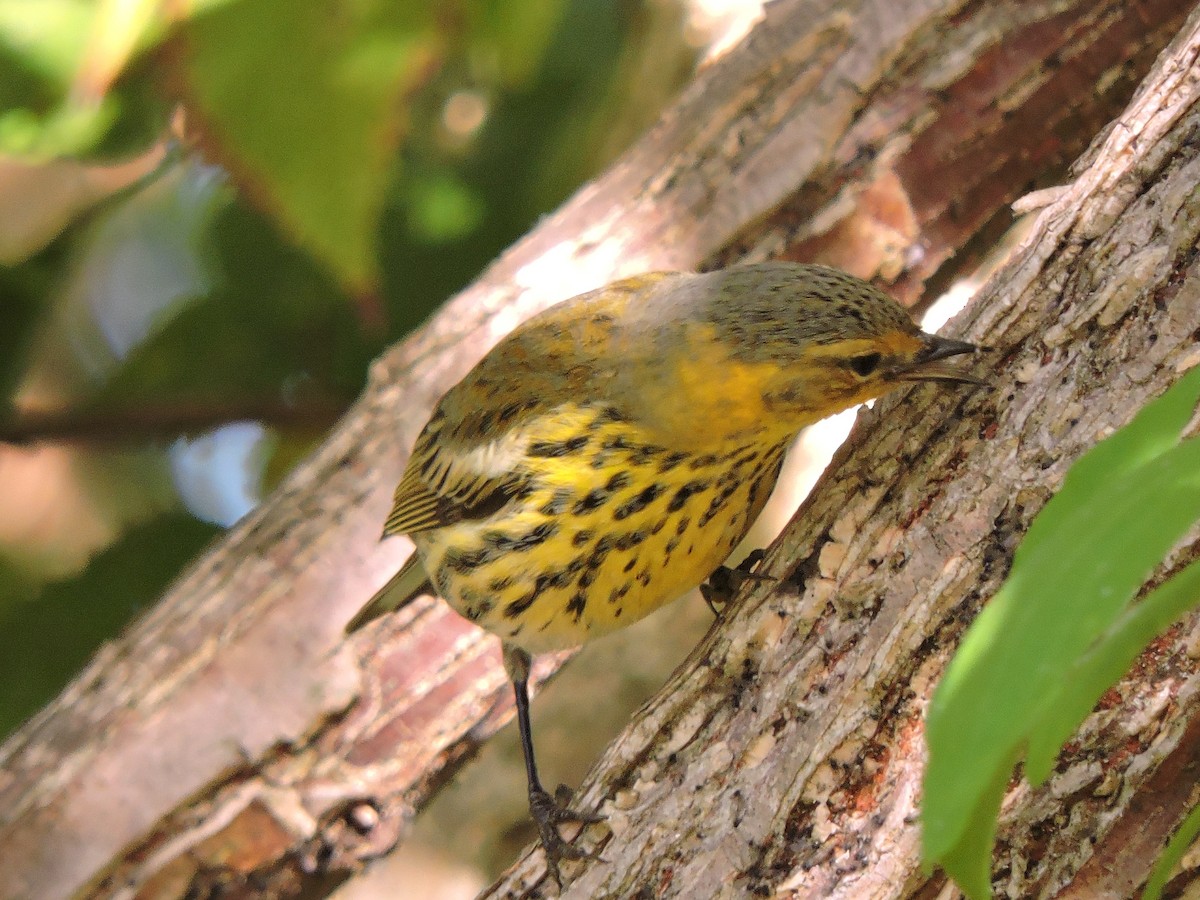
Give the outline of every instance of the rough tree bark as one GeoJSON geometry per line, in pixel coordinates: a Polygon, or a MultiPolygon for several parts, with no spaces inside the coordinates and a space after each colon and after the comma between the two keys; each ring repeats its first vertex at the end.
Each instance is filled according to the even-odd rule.
{"type": "MultiPolygon", "coordinates": [[[[905,297],[950,279],[1005,221],[1004,205],[1040,179],[1053,179],[1112,115],[1191,6],[1181,2],[927,2],[780,0],[744,47],[707,69],[648,138],[504,257],[419,335],[379,362],[368,391],[319,452],[175,584],[164,600],[0,751],[0,897],[147,896],[319,893],[391,843],[449,769],[507,718],[507,696],[493,643],[436,604],[422,603],[354,643],[341,640],[341,625],[408,551],[374,539],[405,452],[436,397],[514,322],[551,301],[629,272],[782,254],[822,259],[893,280],[905,297]]],[[[773,558],[776,575],[816,567],[801,591],[749,598],[610,753],[585,802],[611,797],[608,865],[589,866],[572,889],[582,896],[769,888],[813,894],[857,872],[858,884],[919,891],[912,828],[902,826],[920,759],[919,711],[960,625],[1001,575],[1013,541],[1075,453],[1165,383],[1196,288],[1182,251],[1142,255],[1195,218],[1181,213],[1123,250],[1108,243],[1139,178],[1166,178],[1192,151],[1146,163],[1175,145],[1147,127],[1138,141],[1121,125],[1109,135],[1136,164],[1100,216],[1080,179],[1077,209],[1054,220],[1093,242],[1056,255],[1029,250],[1015,288],[978,305],[972,330],[1009,349],[996,383],[1020,376],[1019,390],[972,393],[952,423],[947,399],[919,394],[855,452],[872,455],[810,506],[773,558]],[[1030,286],[1046,261],[1058,287],[1039,293],[1030,286]],[[1113,262],[1138,276],[1111,288],[1113,262]],[[1110,393],[1118,367],[1128,398],[1110,393]],[[954,507],[963,518],[951,531],[943,513],[954,507]],[[691,792],[705,772],[715,793],[691,792]]],[[[1012,879],[1065,877],[1082,859],[1034,844],[1024,811],[1004,831],[1012,879]]],[[[1157,761],[1139,746],[1113,763],[1108,731],[1080,745],[1117,778],[1105,795],[1118,824],[1141,777],[1128,766],[1157,761]]],[[[1170,714],[1143,715],[1137,737],[1158,726],[1157,748],[1177,738],[1189,681],[1168,682],[1151,666],[1129,696],[1167,696],[1170,714]]],[[[509,882],[515,892],[538,868],[527,859],[509,882]]],[[[1158,207],[1182,208],[1168,193],[1158,207]]]]}

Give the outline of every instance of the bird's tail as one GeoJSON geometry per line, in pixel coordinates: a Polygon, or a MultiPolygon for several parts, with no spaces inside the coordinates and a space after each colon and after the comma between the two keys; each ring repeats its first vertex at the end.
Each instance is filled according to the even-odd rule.
{"type": "Polygon", "coordinates": [[[399,609],[406,605],[417,596],[433,593],[433,588],[426,575],[418,554],[414,552],[400,569],[346,625],[345,632],[350,633],[358,630],[368,623],[381,616],[399,609]]]}

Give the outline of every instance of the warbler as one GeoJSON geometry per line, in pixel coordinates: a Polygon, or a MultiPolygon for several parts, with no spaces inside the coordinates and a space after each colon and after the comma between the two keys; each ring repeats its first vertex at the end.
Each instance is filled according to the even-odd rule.
{"type": "Polygon", "coordinates": [[[776,482],[784,452],[799,430],[818,420],[907,383],[925,381],[979,383],[946,360],[977,350],[973,344],[922,333],[899,304],[871,284],[831,267],[771,262],[702,273],[660,272],[628,278],[555,305],[508,334],[442,399],[419,437],[397,489],[382,535],[409,534],[418,551],[347,627],[348,632],[405,603],[429,584],[462,615],[500,637],[506,670],[513,684],[532,812],[554,879],[561,859],[587,857],[558,834],[559,822],[598,822],[597,816],[567,810],[543,789],[535,763],[527,685],[532,654],[577,645],[634,622],[705,581],[746,534],[776,482]]]}

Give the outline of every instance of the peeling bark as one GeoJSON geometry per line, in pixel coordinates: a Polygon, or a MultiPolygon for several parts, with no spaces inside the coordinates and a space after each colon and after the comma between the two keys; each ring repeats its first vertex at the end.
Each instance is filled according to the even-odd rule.
{"type": "MultiPolygon", "coordinates": [[[[949,280],[1006,220],[1005,204],[1031,186],[1051,182],[1118,108],[1189,9],[1184,3],[778,1],[745,45],[705,70],[659,125],[613,167],[503,257],[424,330],[376,363],[370,388],[322,447],[259,509],[214,546],[123,639],[104,649],[64,694],[0,749],[0,897],[319,894],[389,846],[450,770],[509,716],[495,643],[436,603],[419,603],[355,641],[342,640],[341,626],[408,553],[403,541],[375,541],[403,457],[436,398],[515,322],[552,301],[624,274],[772,255],[818,258],[894,278],[903,297],[949,280]]],[[[610,798],[609,864],[589,866],[570,889],[579,897],[649,892],[690,897],[762,886],[803,896],[858,887],[860,896],[929,888],[914,865],[915,833],[905,825],[921,759],[919,712],[964,620],[1000,579],[1013,542],[1076,453],[1165,386],[1199,323],[1188,245],[1177,243],[1195,218],[1192,195],[1151,190],[1190,176],[1183,86],[1159,91],[1179,120],[1118,123],[1068,196],[1043,214],[1042,231],[1005,282],[977,304],[966,331],[1007,349],[994,392],[971,392],[950,420],[954,398],[919,393],[842,456],[847,473],[812,501],[772,559],[776,575],[817,567],[800,593],[750,597],[607,755],[585,803],[610,798]]],[[[1106,835],[1144,779],[1182,732],[1193,683],[1177,634],[1113,710],[1166,697],[1129,733],[1114,714],[1080,743],[1083,756],[1118,774],[1105,817],[1082,800],[1075,807],[1106,835]],[[1119,737],[1128,752],[1118,764],[1109,745],[1119,737]]],[[[1038,795],[1013,799],[1000,858],[1010,877],[1059,884],[1083,861],[1036,844],[1026,809],[1057,815],[1038,795]]],[[[515,870],[511,890],[540,872],[535,858],[515,870]]]]}

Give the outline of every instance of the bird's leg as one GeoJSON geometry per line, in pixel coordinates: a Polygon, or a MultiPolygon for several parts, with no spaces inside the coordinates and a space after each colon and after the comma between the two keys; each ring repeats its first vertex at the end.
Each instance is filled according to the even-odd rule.
{"type": "Polygon", "coordinates": [[[772,576],[755,572],[754,567],[765,557],[765,549],[759,548],[750,552],[738,566],[732,567],[722,565],[712,573],[706,581],[699,586],[700,593],[714,615],[719,619],[723,617],[723,610],[732,599],[745,581],[752,579],[762,581],[774,580],[772,576]]]}
{"type": "Polygon", "coordinates": [[[598,854],[578,849],[563,839],[557,826],[564,821],[591,824],[603,821],[603,817],[593,814],[576,812],[568,809],[548,793],[541,784],[536,765],[531,727],[528,690],[528,680],[531,663],[531,656],[521,648],[505,643],[503,647],[503,657],[506,671],[513,685],[515,697],[519,732],[526,769],[529,795],[530,813],[538,829],[547,861],[547,867],[556,884],[561,887],[559,864],[562,859],[599,859],[598,854]]]}

